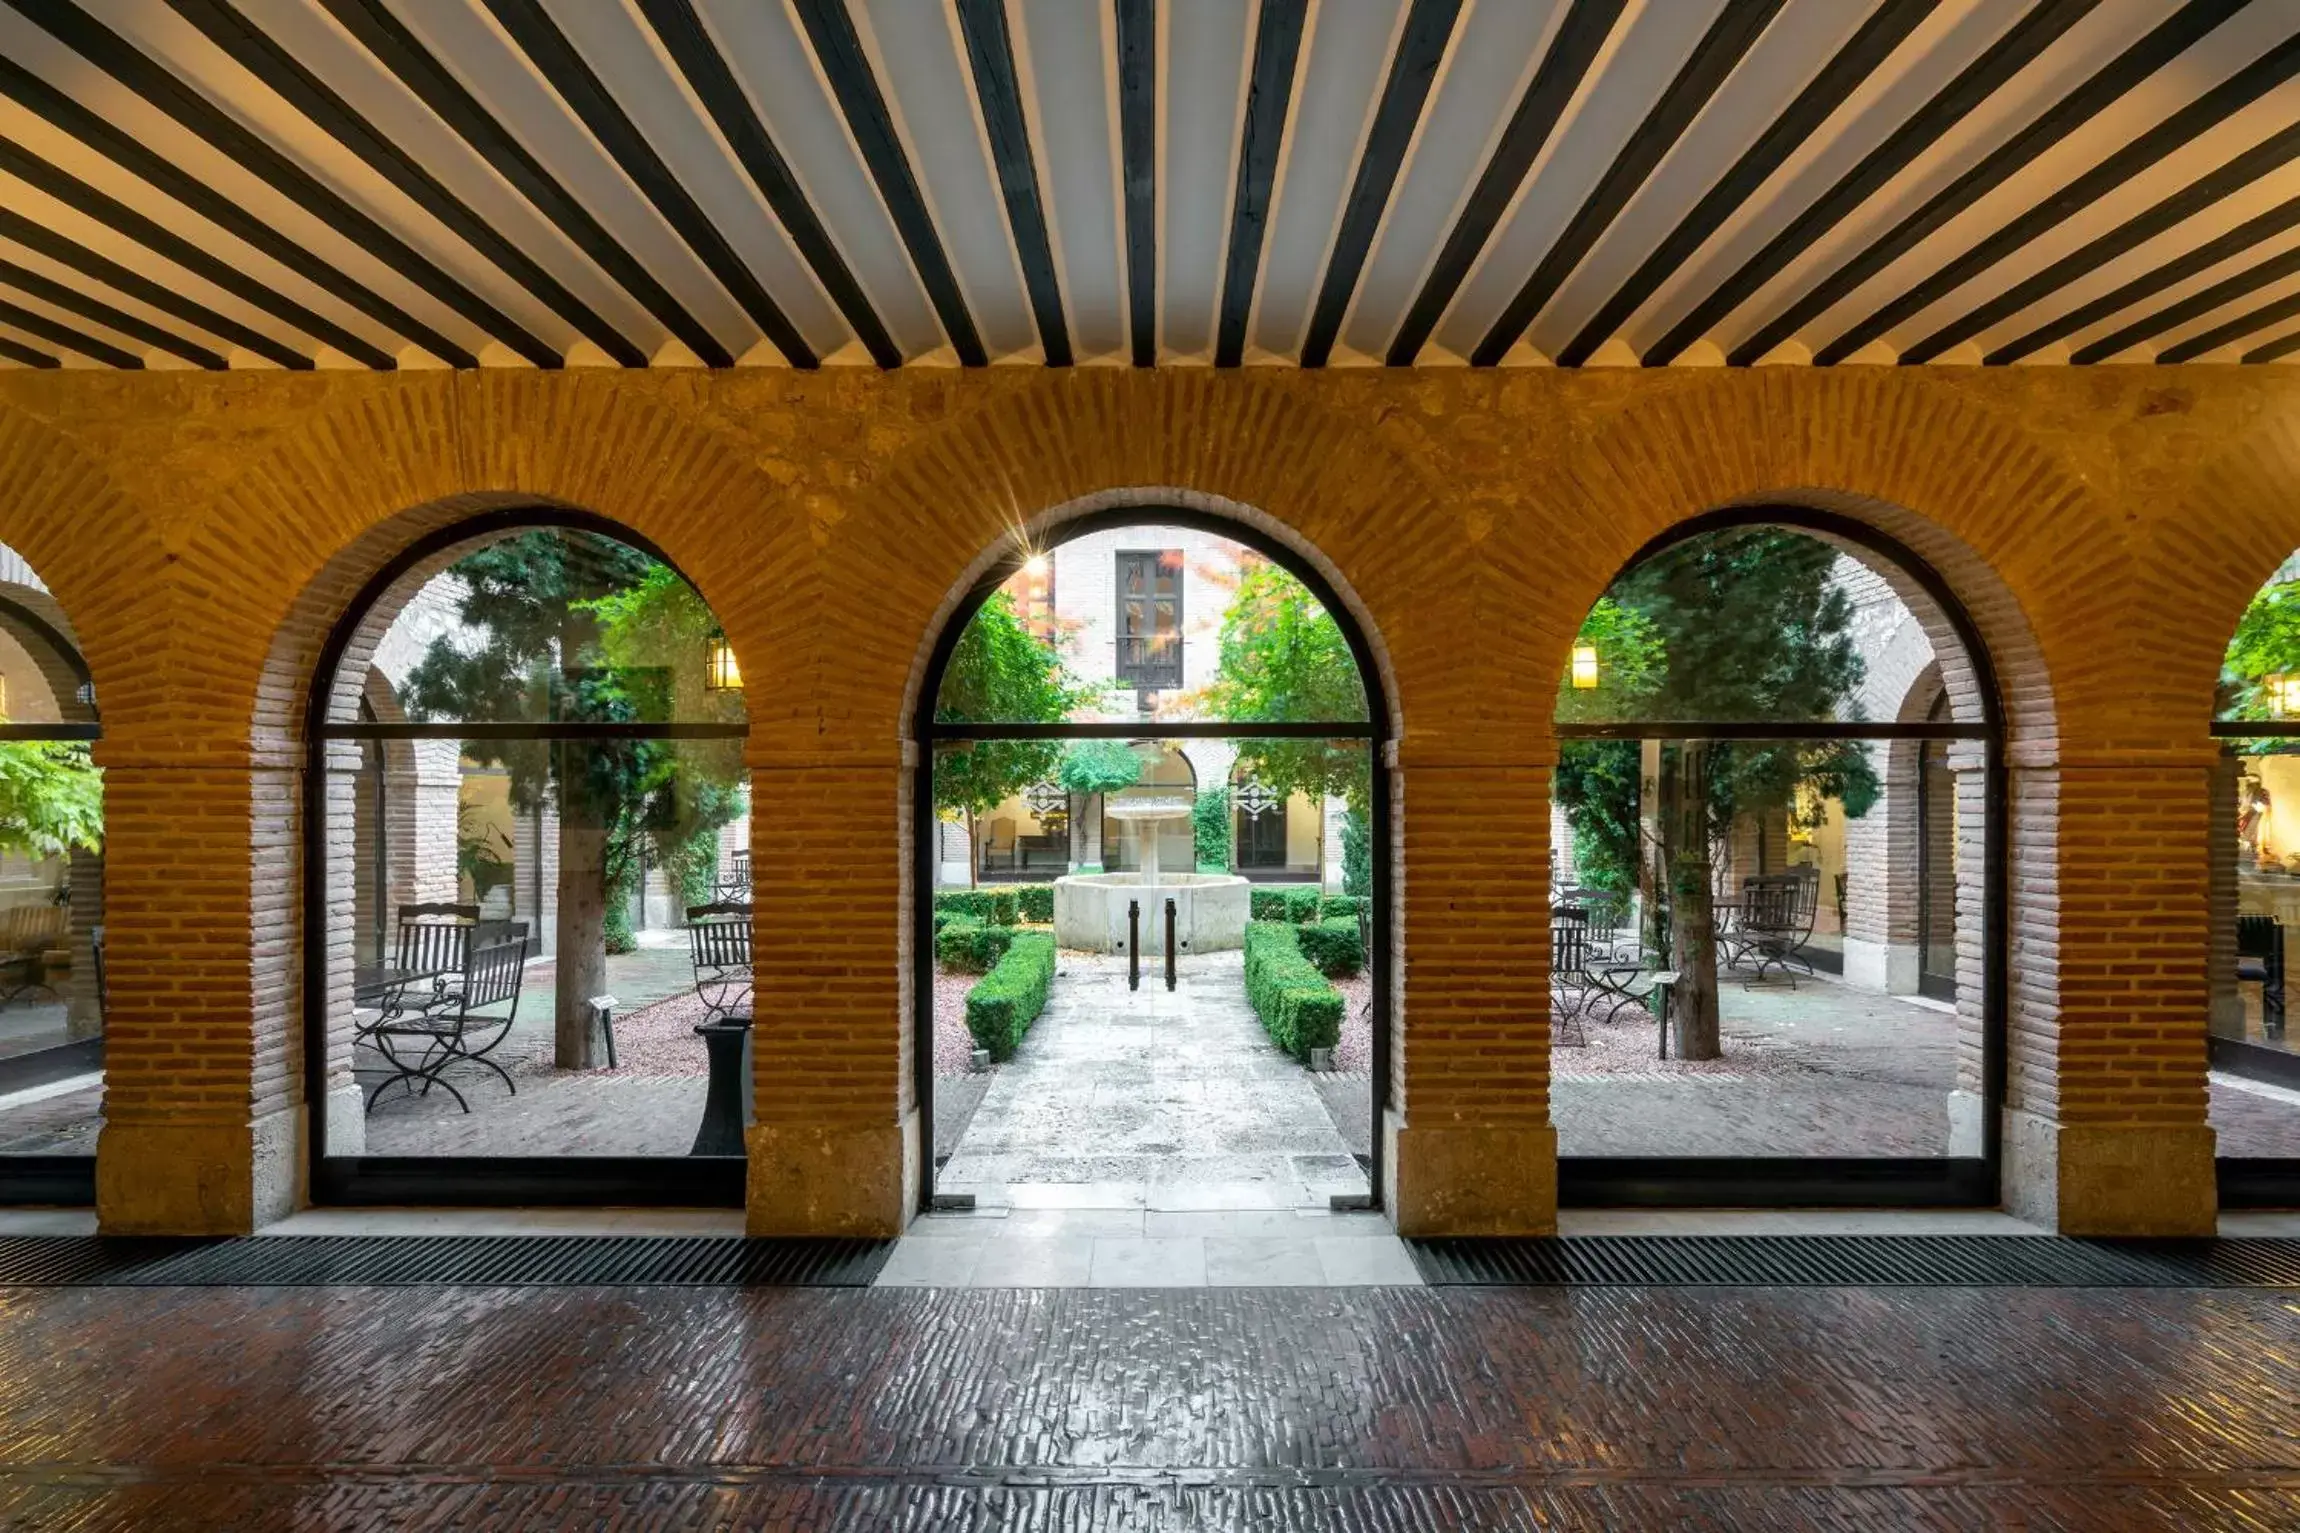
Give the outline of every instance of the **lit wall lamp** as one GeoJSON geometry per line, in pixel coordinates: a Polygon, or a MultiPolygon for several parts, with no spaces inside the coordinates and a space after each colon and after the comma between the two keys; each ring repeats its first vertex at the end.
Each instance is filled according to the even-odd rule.
{"type": "Polygon", "coordinates": [[[2300,673],[2273,673],[2262,677],[2262,684],[2271,716],[2277,719],[2300,717],[2300,673]]]}
{"type": "Polygon", "coordinates": [[[1594,645],[1581,644],[1574,646],[1571,655],[1571,680],[1573,688],[1580,690],[1596,689],[1599,684],[1598,651],[1594,645]]]}
{"type": "Polygon", "coordinates": [[[744,683],[731,645],[722,634],[714,634],[708,642],[705,660],[705,687],[707,691],[724,692],[740,690],[744,683]]]}

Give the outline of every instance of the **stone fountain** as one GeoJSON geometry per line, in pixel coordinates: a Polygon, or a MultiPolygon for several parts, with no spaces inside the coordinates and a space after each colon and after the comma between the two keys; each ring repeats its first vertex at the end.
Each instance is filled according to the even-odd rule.
{"type": "Polygon", "coordinates": [[[1125,952],[1129,904],[1140,902],[1140,940],[1145,955],[1164,951],[1164,902],[1171,897],[1176,903],[1177,948],[1184,953],[1241,948],[1250,905],[1248,880],[1235,874],[1163,873],[1159,861],[1159,829],[1168,822],[1191,817],[1193,805],[1189,797],[1139,795],[1109,800],[1105,812],[1111,818],[1139,825],[1143,852],[1139,871],[1066,875],[1054,881],[1054,924],[1060,948],[1099,952],[1125,952]]]}

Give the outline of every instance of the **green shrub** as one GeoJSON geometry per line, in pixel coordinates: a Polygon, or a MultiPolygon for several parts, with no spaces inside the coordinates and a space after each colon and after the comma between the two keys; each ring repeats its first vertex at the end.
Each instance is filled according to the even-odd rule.
{"type": "Polygon", "coordinates": [[[1256,921],[1246,928],[1244,966],[1247,997],[1273,1040],[1300,1060],[1313,1048],[1332,1048],[1338,1040],[1344,999],[1304,955],[1300,940],[1301,929],[1289,924],[1256,921]]]}
{"type": "Polygon", "coordinates": [[[1345,895],[1326,897],[1321,903],[1320,918],[1327,920],[1346,917],[1354,921],[1357,916],[1370,902],[1367,896],[1345,895]]]}
{"type": "Polygon", "coordinates": [[[1193,830],[1195,861],[1198,872],[1226,873],[1230,871],[1233,832],[1229,790],[1225,787],[1215,787],[1198,792],[1193,805],[1193,830]]]}
{"type": "Polygon", "coordinates": [[[1364,967],[1366,956],[1355,915],[1302,925],[1295,929],[1299,948],[1305,958],[1328,978],[1342,978],[1354,975],[1364,967]]]}
{"type": "Polygon", "coordinates": [[[934,898],[935,910],[965,915],[986,926],[1013,926],[1018,918],[1016,894],[1013,888],[998,888],[949,891],[937,894],[934,898]]]}
{"type": "Polygon", "coordinates": [[[1249,904],[1250,919],[1256,921],[1281,921],[1285,920],[1284,891],[1279,889],[1255,888],[1250,891],[1249,904]]]}
{"type": "Polygon", "coordinates": [[[938,931],[935,941],[937,959],[947,971],[983,974],[993,968],[1010,949],[1018,934],[1012,926],[986,926],[967,918],[955,918],[938,931]]]}
{"type": "Polygon", "coordinates": [[[1022,921],[1035,924],[1050,924],[1053,919],[1054,889],[1050,885],[1019,885],[1013,887],[1019,917],[1022,921]]]}
{"type": "Polygon", "coordinates": [[[1298,925],[1319,920],[1323,899],[1321,891],[1314,886],[1297,886],[1284,889],[1284,919],[1298,925]]]}
{"type": "Polygon", "coordinates": [[[989,1051],[995,1060],[1008,1060],[1045,1006],[1055,969],[1056,951],[1052,934],[1028,932],[1012,935],[1011,945],[989,974],[969,991],[965,1004],[968,1029],[977,1045],[989,1051]]]}
{"type": "Polygon", "coordinates": [[[1277,888],[1256,888],[1250,892],[1250,918],[1254,920],[1302,924],[1319,919],[1322,899],[1320,891],[1313,886],[1289,886],[1277,888]]]}

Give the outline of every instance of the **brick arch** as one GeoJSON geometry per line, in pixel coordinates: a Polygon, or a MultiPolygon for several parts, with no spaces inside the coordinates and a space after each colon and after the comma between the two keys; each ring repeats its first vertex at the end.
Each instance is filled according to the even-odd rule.
{"type": "MultiPolygon", "coordinates": [[[[2129,580],[2134,564],[2108,511],[2068,467],[2041,446],[1949,386],[1911,387],[1909,380],[1769,371],[1736,387],[1690,386],[1623,413],[1562,465],[1586,527],[1571,565],[1561,549],[1544,550],[1551,578],[1567,581],[1582,612],[1641,546],[1674,525],[1716,509],[1767,504],[1803,505],[1864,521],[1908,548],[1940,574],[1970,616],[1997,671],[2010,734],[2021,751],[2051,751],[2063,719],[2122,719],[2130,708],[2126,668],[2115,663],[2133,643],[2127,614],[2096,595],[2129,580]],[[2072,550],[2062,529],[2073,522],[2099,526],[2100,538],[2072,550]]],[[[1546,673],[1560,674],[1570,634],[1544,635],[1546,673]]]]}
{"type": "MultiPolygon", "coordinates": [[[[813,577],[804,538],[780,491],[735,444],[669,408],[577,378],[460,376],[370,391],[298,425],[230,481],[182,554],[183,572],[203,593],[204,689],[238,714],[240,735],[260,762],[298,748],[304,691],[321,642],[354,593],[409,542],[480,512],[524,505],[586,511],[654,543],[693,581],[727,632],[755,698],[802,712],[805,677],[795,663],[813,577]]],[[[217,719],[221,747],[234,743],[232,726],[217,719]]]]}
{"type": "Polygon", "coordinates": [[[2252,599],[2300,545],[2300,424],[2287,411],[2272,411],[2263,424],[2199,469],[2175,514],[2159,519],[2152,529],[2148,610],[2157,617],[2148,634],[2172,738],[2207,753],[2213,749],[2205,737],[2213,709],[2220,666],[2237,624],[2252,599]]]}
{"type": "MultiPolygon", "coordinates": [[[[172,630],[169,563],[156,525],[79,444],[22,411],[0,405],[0,541],[19,555],[48,589],[44,594],[18,590],[16,596],[73,642],[115,727],[167,695],[172,630]]],[[[74,717],[70,686],[57,694],[66,718],[74,717]]]]}
{"type": "Polygon", "coordinates": [[[1303,559],[1325,580],[1343,609],[1339,616],[1362,636],[1373,661],[1373,676],[1364,679],[1379,690],[1393,735],[1401,726],[1398,681],[1380,630],[1366,603],[1335,563],[1293,527],[1256,508],[1213,495],[1175,488],[1129,487],[1103,490],[1048,508],[1020,523],[979,552],[949,588],[922,635],[905,682],[899,721],[902,738],[910,738],[935,650],[958,607],[991,571],[1019,547],[1042,547],[1061,542],[1067,527],[1096,514],[1140,508],[1144,524],[1156,524],[1160,511],[1183,511],[1216,517],[1237,527],[1244,542],[1256,533],[1303,559]]]}
{"type": "Polygon", "coordinates": [[[1440,583],[1461,607],[1478,603],[1486,582],[1463,515],[1431,473],[1356,424],[1290,390],[1251,376],[1092,375],[1012,396],[953,419],[903,449],[854,491],[852,508],[823,507],[817,530],[826,552],[821,671],[826,729],[848,732],[857,749],[895,738],[904,729],[925,649],[959,598],[1015,537],[1112,504],[1208,506],[1300,551],[1330,577],[1367,634],[1380,634],[1398,718],[1406,728],[1435,720],[1469,691],[1442,633],[1409,620],[1418,596],[1440,583]]]}

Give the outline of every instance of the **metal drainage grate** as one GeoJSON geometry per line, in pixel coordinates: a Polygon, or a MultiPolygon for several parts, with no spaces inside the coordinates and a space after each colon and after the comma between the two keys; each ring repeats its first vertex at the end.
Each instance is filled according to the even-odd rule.
{"type": "Polygon", "coordinates": [[[0,1238],[0,1286],[41,1287],[82,1286],[740,1286],[865,1287],[874,1281],[894,1242],[868,1239],[754,1239],[723,1237],[449,1236],[266,1236],[213,1241],[23,1236],[0,1238]]]}
{"type": "Polygon", "coordinates": [[[1595,1236],[1587,1237],[1416,1240],[1407,1243],[1425,1281],[1434,1286],[1852,1286],[2300,1288],[2300,1239],[2086,1240],[2023,1236],[1595,1236]]]}

